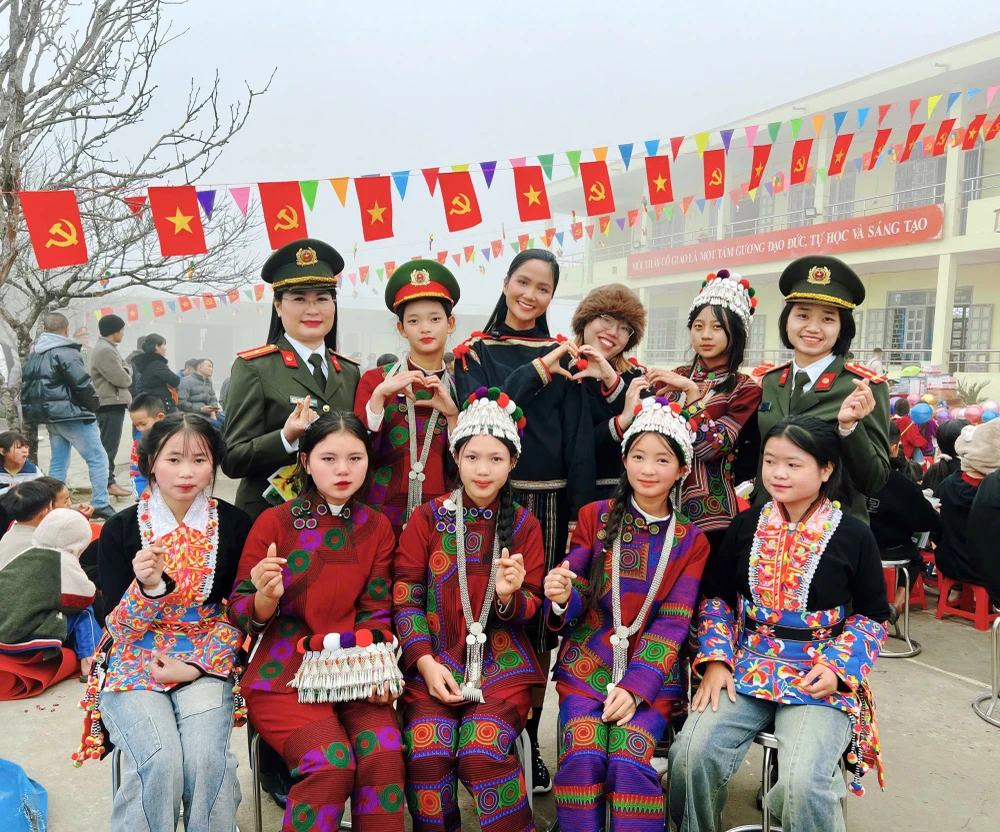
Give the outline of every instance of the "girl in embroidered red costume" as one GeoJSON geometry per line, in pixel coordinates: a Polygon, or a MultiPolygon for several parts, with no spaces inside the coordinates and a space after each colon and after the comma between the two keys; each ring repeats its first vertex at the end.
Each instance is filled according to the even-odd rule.
{"type": "MultiPolygon", "coordinates": [[[[653,368],[646,372],[650,382],[664,395],[683,404],[696,422],[693,463],[684,484],[682,499],[685,513],[707,536],[713,552],[717,551],[727,528],[738,510],[732,471],[738,447],[743,454],[745,445],[739,441],[746,427],[755,435],[756,412],[761,399],[761,388],[747,375],[740,372],[757,303],[754,290],[745,278],[721,268],[717,273],[708,275],[689,312],[688,326],[695,357],[691,365],[671,371],[653,368]]],[[[629,414],[624,414],[619,422],[627,426],[629,414]]],[[[749,446],[756,452],[757,441],[755,436],[749,446]]]]}
{"type": "Polygon", "coordinates": [[[407,686],[402,699],[407,765],[407,798],[416,831],[457,832],[461,827],[457,779],[463,782],[475,798],[481,828],[487,832],[517,832],[534,829],[522,768],[511,747],[525,726],[533,687],[544,681],[524,625],[540,610],[543,546],[538,520],[514,502],[509,477],[521,449],[518,423],[523,427],[521,410],[500,390],[482,388],[472,396],[450,437],[463,485],[451,494],[420,506],[403,532],[396,558],[395,613],[407,686]]]}
{"type": "Polygon", "coordinates": [[[672,714],[683,708],[687,690],[686,675],[678,654],[688,632],[709,547],[704,535],[676,510],[676,497],[693,455],[691,426],[677,403],[646,398],[627,432],[623,444],[624,470],[612,500],[590,504],[581,511],[568,558],[545,577],[547,626],[564,636],[554,675],[560,699],[559,769],[554,778],[557,818],[562,829],[595,832],[604,826],[606,800],[611,807],[611,831],[625,829],[647,832],[663,829],[664,793],[651,759],[672,714]]]}
{"type": "Polygon", "coordinates": [[[371,482],[371,449],[366,428],[353,413],[334,411],[316,419],[301,438],[299,458],[305,485],[298,499],[267,510],[256,520],[246,544],[229,605],[229,619],[245,633],[256,638],[242,682],[250,720],[263,739],[283,756],[293,776],[282,827],[285,832],[337,829],[350,796],[354,828],[363,832],[403,830],[403,764],[399,731],[391,704],[396,695],[388,685],[367,685],[359,697],[338,695],[318,682],[311,688],[299,669],[305,659],[317,659],[323,649],[351,658],[350,649],[393,643],[391,624],[391,593],[394,538],[388,519],[355,499],[371,482]]]}
{"type": "Polygon", "coordinates": [[[122,780],[114,799],[111,828],[115,832],[143,828],[158,832],[173,832],[183,803],[185,822],[192,828],[233,828],[240,794],[236,773],[236,759],[228,747],[235,709],[241,715],[242,701],[233,679],[234,660],[243,635],[226,620],[223,603],[233,585],[240,552],[251,526],[245,513],[211,496],[211,486],[225,447],[217,431],[201,416],[176,413],[152,425],[139,444],[139,467],[150,484],[137,505],[118,513],[104,525],[99,542],[98,560],[106,604],[111,610],[106,619],[107,633],[98,650],[83,706],[87,711],[87,726],[80,751],[73,755],[77,764],[106,752],[101,724],[106,724],[110,741],[122,749],[122,780]]]}
{"type": "Polygon", "coordinates": [[[835,425],[811,416],[789,416],[775,425],[764,439],[762,466],[764,487],[775,498],[760,509],[748,509],[736,517],[721,547],[706,567],[697,627],[698,651],[693,664],[705,676],[692,702],[692,711],[670,752],[671,782],[670,811],[681,832],[714,830],[718,798],[759,730],[774,730],[782,755],[778,783],[770,793],[769,810],[783,829],[795,832],[845,829],[841,801],[847,789],[836,768],[843,754],[854,774],[850,789],[861,795],[860,775],[874,766],[883,782],[873,698],[866,679],[884,642],[889,609],[877,542],[865,523],[844,513],[835,498],[852,494],[842,462],[842,443],[835,425]]]}
{"type": "Polygon", "coordinates": [[[413,510],[423,502],[446,493],[447,436],[458,417],[455,388],[444,361],[447,338],[454,331],[455,320],[451,313],[460,296],[459,284],[447,268],[434,260],[413,260],[398,268],[387,283],[385,295],[386,306],[398,317],[397,330],[411,348],[403,361],[370,370],[360,378],[353,408],[372,433],[374,452],[374,484],[366,502],[377,508],[390,520],[397,538],[413,510]]]}

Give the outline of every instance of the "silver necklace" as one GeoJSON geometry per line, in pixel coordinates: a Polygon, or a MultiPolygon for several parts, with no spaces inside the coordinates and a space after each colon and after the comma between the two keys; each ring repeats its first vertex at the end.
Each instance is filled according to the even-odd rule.
{"type": "Polygon", "coordinates": [[[609,694],[621,680],[627,670],[629,638],[636,633],[643,624],[660,587],[672,551],[676,521],[676,509],[671,517],[664,539],[659,561],[642,606],[635,619],[629,627],[623,626],[621,615],[621,541],[621,529],[614,540],[612,555],[612,607],[614,631],[610,638],[613,651],[613,666],[612,681],[607,688],[609,694]]]}
{"type": "Polygon", "coordinates": [[[486,625],[494,601],[499,554],[499,535],[495,533],[490,576],[478,620],[474,619],[467,581],[464,514],[462,489],[458,489],[450,496],[456,507],[455,533],[456,537],[456,555],[460,594],[467,631],[465,675],[461,689],[462,699],[481,703],[485,701],[481,688],[482,682],[482,668],[484,647],[487,641],[486,625]]]}

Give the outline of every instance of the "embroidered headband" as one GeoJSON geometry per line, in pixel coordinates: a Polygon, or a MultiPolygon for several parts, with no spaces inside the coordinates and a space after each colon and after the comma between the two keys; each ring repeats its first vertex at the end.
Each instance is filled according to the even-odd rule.
{"type": "Polygon", "coordinates": [[[511,441],[517,453],[521,452],[521,437],[526,421],[522,411],[508,395],[495,387],[480,387],[470,395],[459,415],[457,427],[450,434],[450,448],[453,454],[460,440],[479,435],[491,435],[499,439],[511,441]]]}
{"type": "Polygon", "coordinates": [[[660,398],[646,397],[635,409],[635,417],[623,436],[622,445],[623,453],[632,436],[643,432],[657,432],[674,440],[680,448],[683,458],[680,463],[685,466],[689,465],[693,455],[694,432],[688,414],[682,410],[679,403],[660,398]]]}
{"type": "Polygon", "coordinates": [[[734,312],[744,324],[745,331],[749,334],[757,303],[754,290],[747,279],[736,273],[731,273],[726,269],[721,269],[716,273],[710,273],[705,280],[699,293],[692,303],[689,313],[705,305],[721,306],[734,312]]]}

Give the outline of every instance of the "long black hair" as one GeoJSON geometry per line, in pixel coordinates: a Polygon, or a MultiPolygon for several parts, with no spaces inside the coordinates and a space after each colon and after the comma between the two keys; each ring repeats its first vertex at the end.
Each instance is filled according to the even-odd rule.
{"type": "Polygon", "coordinates": [[[828,480],[820,486],[820,494],[832,500],[838,500],[845,504],[849,503],[856,493],[845,465],[843,444],[836,423],[823,420],[814,416],[798,414],[785,417],[770,429],[763,439],[761,450],[762,456],[766,450],[767,442],[774,438],[785,438],[805,453],[814,458],[820,467],[833,463],[833,470],[828,480]]]}
{"type": "MultiPolygon", "coordinates": [[[[840,324],[840,333],[831,351],[833,355],[840,356],[846,355],[850,349],[851,343],[856,334],[856,325],[851,311],[843,308],[837,308],[840,324]]],[[[787,323],[792,310],[797,302],[790,302],[785,304],[779,316],[778,323],[780,341],[787,349],[794,350],[794,346],[790,341],[787,334],[787,323]]],[[[819,303],[815,305],[830,305],[819,303]]]]}
{"type": "MultiPolygon", "coordinates": [[[[542,249],[526,249],[515,256],[511,262],[504,283],[505,288],[510,279],[525,262],[532,260],[540,260],[547,263],[550,267],[553,279],[553,295],[558,286],[560,274],[558,261],[552,252],[542,249]]],[[[499,326],[505,322],[508,309],[506,296],[502,292],[485,326],[485,332],[496,335],[499,326]]],[[[541,334],[547,337],[550,333],[548,327],[546,311],[536,320],[535,325],[541,334]]]]}
{"type": "Polygon", "coordinates": [[[226,444],[219,431],[200,414],[187,412],[174,412],[153,424],[141,437],[137,451],[139,472],[152,483],[154,482],[153,468],[167,441],[179,432],[202,443],[211,459],[213,468],[212,485],[214,487],[217,470],[226,452],[226,444]]]}
{"type": "MultiPolygon", "coordinates": [[[[498,549],[502,551],[506,547],[512,555],[512,535],[517,506],[514,500],[510,474],[497,495],[498,505],[495,535],[499,543],[498,549]]],[[[516,448],[510,440],[500,437],[494,437],[507,448],[511,456],[512,465],[516,462],[518,455],[516,448]]],[[[460,439],[456,445],[454,453],[456,459],[459,458],[464,447],[473,436],[468,436],[460,439]]],[[[461,486],[460,480],[457,484],[461,486]]]]}
{"type": "MultiPolygon", "coordinates": [[[[589,579],[589,587],[585,601],[585,611],[596,610],[604,586],[606,554],[612,551],[612,546],[621,533],[626,512],[630,510],[633,494],[633,489],[626,470],[620,476],[614,495],[609,503],[610,509],[608,519],[603,529],[598,534],[602,541],[603,545],[600,553],[595,553],[592,559],[589,579]]],[[[660,433],[656,434],[666,442],[682,467],[686,465],[680,446],[672,437],[660,433]]],[[[646,433],[633,433],[624,447],[623,457],[627,457],[635,442],[646,433]]],[[[679,507],[672,505],[672,510],[677,511],[679,507]]],[[[667,543],[672,546],[672,540],[667,543]]]]}
{"type": "MultiPolygon", "coordinates": [[[[721,324],[727,338],[727,349],[729,358],[726,369],[728,376],[715,389],[721,393],[730,393],[736,386],[736,374],[743,363],[747,342],[747,332],[742,321],[736,313],[726,307],[712,304],[711,308],[716,320],[721,324]]],[[[694,322],[705,306],[700,306],[692,309],[688,317],[687,327],[690,332],[694,322]]],[[[699,357],[696,353],[691,366],[690,374],[692,377],[699,362],[699,357]]]]}
{"type": "Polygon", "coordinates": [[[299,443],[299,461],[295,476],[300,485],[300,494],[323,501],[313,479],[306,471],[303,462],[322,441],[334,434],[346,433],[360,440],[364,446],[368,462],[365,480],[352,497],[352,501],[363,502],[367,497],[373,484],[374,474],[372,443],[367,428],[353,412],[345,410],[334,410],[323,414],[308,426],[299,443]]]}
{"type": "MultiPolygon", "coordinates": [[[[276,344],[281,337],[285,335],[285,329],[276,308],[275,304],[280,302],[285,293],[301,293],[312,290],[308,289],[296,289],[292,290],[279,290],[274,292],[274,303],[272,303],[270,324],[266,344],[276,344]]],[[[325,345],[328,349],[336,351],[337,347],[337,330],[339,317],[336,290],[327,288],[318,288],[314,290],[320,292],[324,291],[329,292],[334,302],[335,310],[333,325],[331,330],[324,338],[325,345]]]]}

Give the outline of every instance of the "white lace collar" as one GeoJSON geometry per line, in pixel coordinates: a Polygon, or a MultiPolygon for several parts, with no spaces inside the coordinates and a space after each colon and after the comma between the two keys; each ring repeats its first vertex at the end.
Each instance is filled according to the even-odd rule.
{"type": "Polygon", "coordinates": [[[330,510],[332,516],[340,517],[342,513],[344,508],[343,504],[339,505],[331,503],[327,503],[330,510]]]}
{"type": "MultiPolygon", "coordinates": [[[[148,502],[151,528],[154,537],[162,537],[173,531],[181,525],[176,520],[172,512],[166,504],[158,488],[154,486],[148,502]]],[[[209,502],[207,496],[203,490],[197,496],[185,514],[183,524],[204,534],[207,530],[209,522],[209,502]]]]}
{"type": "Polygon", "coordinates": [[[648,524],[653,523],[663,523],[670,519],[670,513],[663,517],[655,517],[648,514],[640,509],[633,498],[631,501],[631,507],[634,515],[641,515],[648,524]]]}

